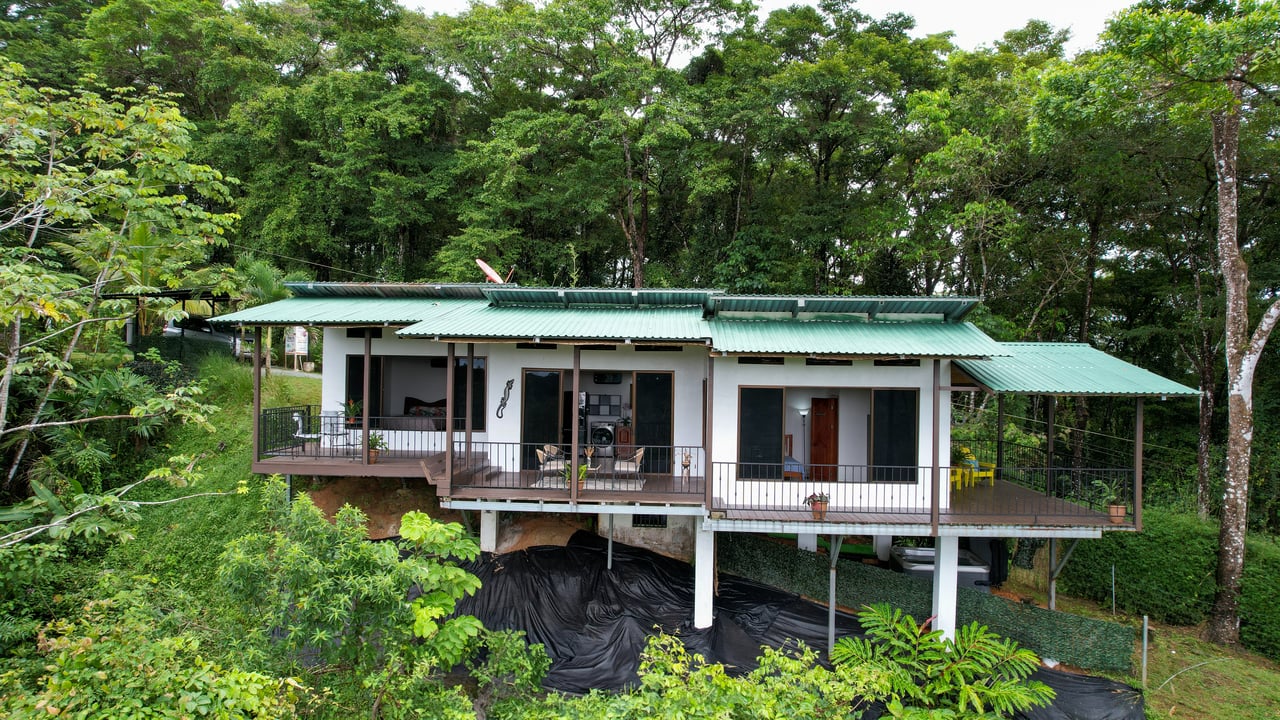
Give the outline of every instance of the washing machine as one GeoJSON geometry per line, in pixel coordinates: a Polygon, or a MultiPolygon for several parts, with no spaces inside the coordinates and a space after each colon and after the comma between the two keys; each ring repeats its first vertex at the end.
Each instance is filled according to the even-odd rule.
{"type": "Polygon", "coordinates": [[[613,457],[615,453],[614,449],[616,432],[616,423],[611,421],[592,422],[590,426],[589,443],[596,448],[595,453],[597,457],[613,457]]]}

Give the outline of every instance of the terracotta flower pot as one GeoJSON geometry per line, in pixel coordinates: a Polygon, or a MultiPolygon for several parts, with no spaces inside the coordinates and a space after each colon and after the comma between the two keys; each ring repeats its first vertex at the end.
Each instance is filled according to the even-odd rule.
{"type": "Polygon", "coordinates": [[[828,501],[813,501],[811,505],[812,516],[814,520],[824,520],[826,516],[828,508],[828,501]]]}
{"type": "Polygon", "coordinates": [[[1121,524],[1125,522],[1127,511],[1126,505],[1116,504],[1108,505],[1109,511],[1109,519],[1112,524],[1121,524]]]}

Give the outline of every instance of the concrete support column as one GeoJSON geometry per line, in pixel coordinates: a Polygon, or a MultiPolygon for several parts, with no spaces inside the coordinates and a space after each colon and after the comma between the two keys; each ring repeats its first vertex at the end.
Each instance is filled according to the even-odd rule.
{"type": "Polygon", "coordinates": [[[813,552],[817,551],[817,533],[801,533],[797,535],[797,545],[798,549],[813,552]]]}
{"type": "Polygon", "coordinates": [[[713,619],[714,574],[715,570],[715,532],[698,527],[695,539],[695,587],[694,610],[694,626],[699,629],[708,628],[712,625],[713,619]]]}
{"type": "Polygon", "coordinates": [[[498,515],[497,511],[490,511],[486,510],[481,512],[480,533],[480,549],[484,552],[496,552],[497,545],[498,515]]]}
{"type": "Polygon", "coordinates": [[[877,535],[873,537],[873,545],[876,556],[881,562],[889,562],[893,536],[889,535],[877,535]]]}
{"type": "Polygon", "coordinates": [[[954,536],[940,536],[935,539],[935,566],[933,580],[933,601],[934,629],[941,630],[945,638],[953,638],[955,634],[958,572],[958,538],[954,536]]]}

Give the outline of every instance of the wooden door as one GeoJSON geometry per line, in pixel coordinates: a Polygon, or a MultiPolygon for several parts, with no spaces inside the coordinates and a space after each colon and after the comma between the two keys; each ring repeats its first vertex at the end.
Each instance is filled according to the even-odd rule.
{"type": "Polygon", "coordinates": [[[810,471],[810,478],[817,481],[836,481],[838,476],[838,400],[834,398],[812,398],[810,417],[811,426],[809,455],[810,471]]]}

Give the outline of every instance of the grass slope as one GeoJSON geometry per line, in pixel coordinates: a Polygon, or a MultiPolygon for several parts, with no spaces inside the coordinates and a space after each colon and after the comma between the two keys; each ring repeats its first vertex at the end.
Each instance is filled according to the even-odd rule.
{"type": "MultiPolygon", "coordinates": [[[[134,540],[116,545],[90,566],[82,568],[87,578],[97,575],[99,583],[123,580],[151,584],[159,605],[187,615],[190,626],[213,641],[203,646],[213,654],[220,654],[218,637],[228,612],[215,580],[219,558],[227,542],[262,528],[263,516],[258,495],[252,493],[202,497],[142,509],[134,540]]],[[[175,427],[162,447],[156,449],[153,466],[174,455],[198,456],[203,478],[191,487],[179,488],[158,481],[137,490],[135,497],[140,500],[165,500],[203,492],[233,492],[242,480],[251,479],[250,488],[261,480],[250,478],[252,379],[250,370],[225,358],[209,357],[199,368],[207,388],[206,401],[220,407],[210,418],[214,432],[195,426],[175,427]]],[[[264,382],[265,405],[318,402],[320,386],[318,379],[274,375],[264,382]]],[[[96,595],[91,584],[86,589],[86,598],[96,595]]]]}

